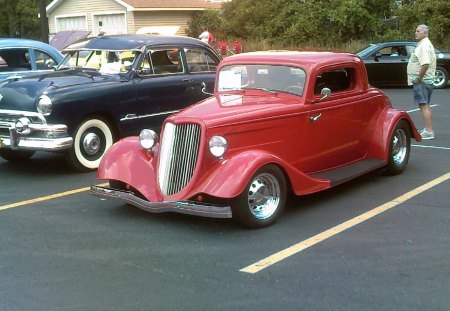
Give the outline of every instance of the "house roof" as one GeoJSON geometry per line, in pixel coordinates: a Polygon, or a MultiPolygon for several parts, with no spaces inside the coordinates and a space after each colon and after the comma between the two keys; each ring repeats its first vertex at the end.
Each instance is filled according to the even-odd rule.
{"type": "MultiPolygon", "coordinates": [[[[149,0],[112,0],[123,6],[129,11],[134,11],[171,10],[194,10],[215,9],[219,9],[223,1],[213,0],[149,0]]],[[[53,0],[46,8],[48,14],[53,10],[60,4],[65,0],[53,0]]]]}
{"type": "Polygon", "coordinates": [[[171,8],[199,9],[199,8],[203,9],[208,8],[213,9],[217,9],[221,7],[221,3],[216,1],[204,0],[161,0],[157,1],[151,0],[120,0],[119,3],[122,2],[132,7],[137,10],[142,9],[159,9],[157,8],[163,9],[168,8],[173,9],[171,8]]]}

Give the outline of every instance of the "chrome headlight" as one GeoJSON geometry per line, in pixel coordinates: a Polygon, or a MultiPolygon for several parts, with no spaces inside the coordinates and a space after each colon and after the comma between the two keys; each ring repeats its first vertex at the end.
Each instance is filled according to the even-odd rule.
{"type": "Polygon", "coordinates": [[[216,157],[221,157],[224,155],[228,148],[228,143],[226,139],[224,137],[220,136],[213,136],[209,141],[209,149],[212,155],[216,157]]]}
{"type": "Polygon", "coordinates": [[[25,135],[29,134],[31,131],[29,127],[30,121],[28,118],[24,117],[23,117],[16,121],[15,126],[15,130],[19,133],[25,135]]]}
{"type": "Polygon", "coordinates": [[[52,110],[52,102],[50,98],[46,95],[43,95],[39,97],[36,104],[37,110],[40,113],[44,116],[48,116],[51,114],[52,110]]]}
{"type": "Polygon", "coordinates": [[[140,133],[139,138],[140,143],[143,149],[151,149],[157,143],[158,139],[158,135],[152,130],[147,129],[143,129],[140,133]]]}

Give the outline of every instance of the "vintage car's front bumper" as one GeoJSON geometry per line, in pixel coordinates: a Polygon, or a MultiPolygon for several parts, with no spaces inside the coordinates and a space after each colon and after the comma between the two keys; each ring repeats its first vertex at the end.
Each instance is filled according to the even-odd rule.
{"type": "Polygon", "coordinates": [[[130,204],[146,211],[154,213],[173,212],[192,215],[215,218],[232,218],[231,206],[222,206],[211,204],[192,201],[176,201],[150,202],[136,196],[131,192],[118,190],[106,187],[91,185],[90,190],[91,194],[99,197],[116,199],[122,202],[130,204]]]}
{"type": "Polygon", "coordinates": [[[47,124],[45,119],[40,113],[9,110],[0,110],[0,147],[5,148],[18,150],[22,149],[27,150],[59,151],[71,148],[73,141],[73,137],[68,137],[67,126],[62,124],[54,124],[56,125],[47,124]],[[27,122],[19,123],[18,120],[24,120],[27,122]],[[21,125],[19,129],[18,123],[21,125]]]}

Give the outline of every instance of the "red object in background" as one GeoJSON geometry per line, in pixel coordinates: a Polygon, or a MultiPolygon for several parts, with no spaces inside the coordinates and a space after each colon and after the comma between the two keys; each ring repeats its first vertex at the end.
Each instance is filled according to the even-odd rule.
{"type": "Polygon", "coordinates": [[[234,50],[235,54],[240,54],[242,52],[242,48],[241,43],[240,41],[233,41],[232,45],[233,45],[234,50]]]}
{"type": "Polygon", "coordinates": [[[225,41],[219,41],[218,43],[219,51],[222,56],[225,56],[227,53],[227,47],[228,43],[225,41]]]}

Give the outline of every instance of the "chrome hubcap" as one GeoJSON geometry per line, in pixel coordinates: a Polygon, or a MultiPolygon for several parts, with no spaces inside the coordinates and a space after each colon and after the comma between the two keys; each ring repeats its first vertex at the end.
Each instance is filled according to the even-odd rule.
{"type": "Polygon", "coordinates": [[[407,138],[405,133],[403,129],[398,129],[395,133],[393,140],[392,152],[393,160],[396,165],[401,165],[404,161],[406,157],[407,153],[407,138]]]}
{"type": "Polygon", "coordinates": [[[257,176],[252,182],[248,190],[248,205],[252,213],[256,218],[261,220],[266,219],[273,215],[276,211],[279,205],[280,201],[280,195],[281,193],[280,186],[277,179],[271,174],[264,173],[257,176]]]}
{"type": "Polygon", "coordinates": [[[98,152],[98,151],[100,148],[100,140],[99,136],[94,133],[88,133],[84,138],[82,143],[83,145],[83,150],[89,155],[93,155],[98,152]]]}

